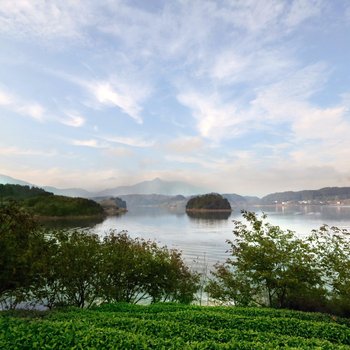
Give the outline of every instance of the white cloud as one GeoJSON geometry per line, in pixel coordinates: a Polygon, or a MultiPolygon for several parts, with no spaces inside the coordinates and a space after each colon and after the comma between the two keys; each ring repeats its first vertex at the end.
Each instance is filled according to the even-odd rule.
{"type": "Polygon", "coordinates": [[[151,147],[155,144],[155,140],[145,140],[141,138],[133,137],[129,137],[109,136],[102,136],[103,140],[115,143],[118,143],[123,144],[128,146],[144,148],[147,147],[151,147]]]}
{"type": "Polygon", "coordinates": [[[142,124],[142,119],[139,115],[142,109],[136,101],[129,95],[117,92],[115,88],[111,84],[107,82],[98,82],[95,84],[91,84],[90,88],[92,93],[101,104],[109,105],[118,107],[125,113],[133,118],[138,123],[142,124]]]}
{"type": "Polygon", "coordinates": [[[280,18],[282,16],[285,9],[285,2],[277,0],[269,0],[262,2],[258,0],[246,0],[240,1],[227,1],[226,14],[222,14],[223,18],[240,28],[244,28],[250,32],[256,32],[261,31],[274,25],[280,18]]]}
{"type": "Polygon", "coordinates": [[[42,156],[49,157],[57,155],[57,152],[52,150],[53,151],[46,151],[30,149],[26,149],[15,147],[0,147],[0,155],[12,157],[13,156],[42,156]]]}
{"type": "Polygon", "coordinates": [[[72,139],[71,144],[75,146],[79,146],[95,148],[105,148],[106,146],[101,144],[95,139],[90,139],[88,140],[73,140],[72,139]]]}
{"type": "Polygon", "coordinates": [[[43,121],[45,116],[45,112],[46,112],[44,107],[37,103],[31,103],[29,104],[24,104],[17,107],[15,109],[17,112],[25,116],[30,116],[30,117],[39,121],[43,121]]]}
{"type": "Polygon", "coordinates": [[[29,117],[41,122],[45,120],[46,116],[46,109],[40,104],[36,102],[31,101],[29,102],[25,100],[20,97],[10,94],[5,91],[0,90],[0,106],[1,106],[18,114],[29,117]]]}
{"type": "Polygon", "coordinates": [[[324,6],[323,1],[319,0],[294,0],[291,6],[288,14],[284,22],[290,27],[296,27],[302,22],[312,17],[318,16],[321,12],[324,6]]]}
{"type": "Polygon", "coordinates": [[[197,128],[201,136],[215,141],[219,141],[222,139],[235,136],[241,133],[241,130],[239,126],[241,122],[241,116],[238,115],[235,105],[231,103],[223,103],[217,95],[206,96],[195,92],[183,92],[177,96],[180,103],[191,109],[193,117],[197,120],[197,128]]]}
{"type": "Polygon", "coordinates": [[[119,157],[130,157],[134,155],[134,154],[129,148],[123,147],[118,147],[114,148],[109,148],[107,151],[108,154],[119,157]]]}
{"type": "Polygon", "coordinates": [[[149,83],[135,73],[125,74],[125,76],[120,76],[116,77],[112,75],[105,79],[95,79],[83,78],[60,71],[45,69],[45,72],[72,83],[79,86],[94,98],[94,102],[85,103],[88,107],[97,109],[102,106],[117,107],[124,113],[134,119],[137,123],[142,124],[143,120],[141,116],[142,108],[142,104],[148,97],[151,93],[152,90],[149,83]]]}
{"type": "Polygon", "coordinates": [[[13,100],[12,96],[5,92],[0,90],[0,106],[7,106],[12,104],[13,102],[13,100]]]}
{"type": "Polygon", "coordinates": [[[84,125],[86,120],[86,119],[76,112],[70,112],[66,111],[65,113],[68,118],[60,119],[59,121],[63,124],[73,127],[80,127],[84,125]]]}
{"type": "Polygon", "coordinates": [[[205,147],[205,143],[203,139],[197,136],[192,137],[192,136],[182,136],[175,139],[167,144],[166,147],[169,151],[174,152],[180,154],[196,153],[200,151],[205,147]]]}
{"type": "Polygon", "coordinates": [[[94,23],[93,11],[94,7],[91,1],[70,0],[64,1],[51,1],[49,2],[41,0],[16,0],[15,4],[12,0],[2,0],[0,10],[0,32],[4,32],[17,37],[35,36],[42,39],[58,37],[69,38],[80,38],[84,27],[94,23]]]}

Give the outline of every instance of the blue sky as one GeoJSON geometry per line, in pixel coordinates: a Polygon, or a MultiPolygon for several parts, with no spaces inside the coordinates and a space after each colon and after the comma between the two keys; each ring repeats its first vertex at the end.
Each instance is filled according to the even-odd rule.
{"type": "Polygon", "coordinates": [[[38,184],[60,187],[81,187],[92,190],[130,184],[159,177],[165,180],[180,180],[196,184],[214,191],[262,195],[274,191],[312,189],[328,186],[350,186],[350,2],[345,0],[220,0],[137,1],[109,0],[102,1],[82,0],[49,1],[39,0],[0,0],[0,173],[38,184]]]}

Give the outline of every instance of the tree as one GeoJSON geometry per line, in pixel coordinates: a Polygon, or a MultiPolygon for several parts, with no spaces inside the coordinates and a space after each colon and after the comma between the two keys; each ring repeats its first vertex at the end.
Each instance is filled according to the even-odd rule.
{"type": "Polygon", "coordinates": [[[347,317],[350,316],[350,234],[347,230],[334,227],[330,227],[327,225],[323,225],[317,230],[313,230],[311,235],[308,239],[309,243],[317,252],[317,261],[322,271],[322,278],[328,292],[329,305],[328,306],[329,310],[333,312],[347,317]]]}
{"type": "Polygon", "coordinates": [[[40,276],[40,269],[42,266],[40,262],[42,249],[44,242],[44,236],[32,216],[19,207],[15,202],[7,202],[9,203],[0,205],[0,297],[2,302],[8,304],[9,307],[13,307],[18,303],[25,299],[25,294],[40,276]]]}
{"type": "Polygon", "coordinates": [[[73,305],[82,308],[91,306],[99,295],[100,285],[101,282],[100,277],[101,251],[100,241],[98,236],[87,231],[59,231],[56,235],[57,242],[59,247],[56,258],[57,270],[56,274],[60,287],[60,292],[64,297],[63,301],[69,305],[73,305]]]}
{"type": "Polygon", "coordinates": [[[219,194],[213,193],[209,193],[211,194],[207,194],[194,197],[189,200],[186,205],[186,209],[187,211],[194,210],[224,210],[231,211],[231,206],[228,200],[219,194]]]}
{"type": "Polygon", "coordinates": [[[257,305],[281,308],[285,307],[304,308],[308,303],[304,300],[300,300],[299,296],[304,295],[309,301],[315,294],[321,297],[324,293],[322,286],[321,272],[314,257],[315,253],[307,243],[297,238],[291,230],[283,231],[280,227],[271,225],[265,221],[266,215],[259,217],[254,213],[243,211],[242,213],[246,223],[239,221],[234,221],[235,227],[233,232],[236,239],[229,241],[231,256],[224,264],[216,264],[216,269],[213,273],[214,278],[209,283],[207,289],[211,296],[222,301],[232,301],[237,305],[257,305]]]}
{"type": "Polygon", "coordinates": [[[120,301],[136,303],[143,299],[149,299],[153,302],[170,300],[189,303],[194,299],[194,295],[198,288],[197,283],[197,276],[190,271],[183,261],[180,253],[175,250],[169,250],[165,247],[159,247],[155,242],[138,239],[133,239],[125,232],[117,233],[113,231],[103,239],[103,247],[101,277],[101,295],[107,301],[120,301]]]}
{"type": "Polygon", "coordinates": [[[113,230],[109,235],[105,237],[103,241],[102,268],[102,293],[104,297],[108,302],[113,301],[118,301],[131,302],[135,303],[144,298],[146,294],[145,287],[145,281],[148,277],[149,269],[149,257],[150,255],[148,247],[149,243],[145,241],[137,239],[133,239],[125,232],[117,233],[113,230]]]}

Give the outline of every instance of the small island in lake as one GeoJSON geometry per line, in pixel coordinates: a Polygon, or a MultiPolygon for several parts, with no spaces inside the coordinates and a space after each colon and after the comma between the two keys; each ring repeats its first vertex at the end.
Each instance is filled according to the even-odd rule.
{"type": "Polygon", "coordinates": [[[127,206],[125,201],[118,197],[111,197],[107,198],[103,197],[101,198],[94,198],[95,201],[101,205],[107,215],[112,216],[118,215],[127,212],[127,206]]]}
{"type": "Polygon", "coordinates": [[[209,193],[211,194],[200,195],[192,198],[187,202],[186,207],[186,211],[232,211],[231,206],[228,200],[219,194],[215,193],[209,193]]]}

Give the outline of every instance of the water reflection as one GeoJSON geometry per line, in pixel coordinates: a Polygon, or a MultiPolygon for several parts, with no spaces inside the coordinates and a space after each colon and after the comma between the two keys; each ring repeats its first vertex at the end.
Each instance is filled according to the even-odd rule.
{"type": "Polygon", "coordinates": [[[205,211],[207,212],[199,211],[187,211],[186,213],[189,218],[199,223],[202,221],[210,221],[223,220],[227,220],[231,216],[231,212],[229,211],[205,211]]]}
{"type": "MultiPolygon", "coordinates": [[[[56,228],[92,227],[92,231],[102,236],[106,235],[109,230],[128,231],[131,237],[137,237],[154,240],[160,245],[165,245],[182,251],[185,261],[199,271],[204,268],[210,268],[218,261],[222,262],[229,256],[226,252],[228,248],[226,240],[233,239],[234,220],[242,220],[240,208],[236,207],[233,212],[186,213],[185,210],[170,210],[165,208],[153,207],[134,208],[122,215],[108,217],[103,220],[64,220],[44,223],[56,228]]],[[[264,207],[250,207],[245,209],[259,213],[264,212],[268,215],[267,219],[271,224],[279,226],[283,229],[291,229],[299,236],[306,236],[314,229],[318,228],[323,224],[350,229],[350,207],[324,206],[266,206],[264,207]]]]}
{"type": "Polygon", "coordinates": [[[103,217],[95,217],[93,218],[73,218],[75,219],[70,218],[40,219],[39,222],[43,227],[51,229],[61,229],[84,228],[92,228],[101,223],[106,219],[103,217]]]}

